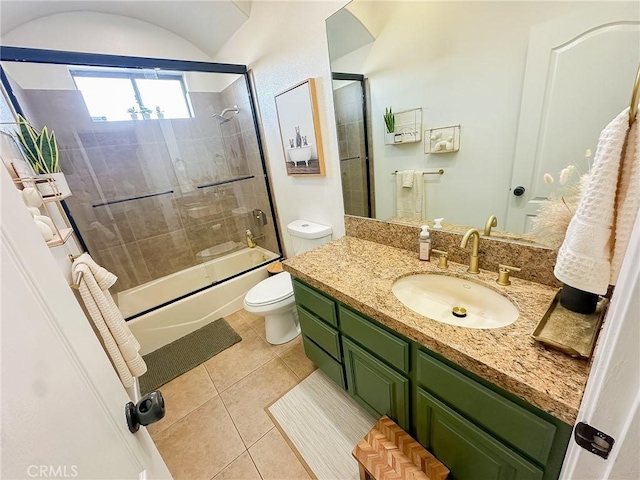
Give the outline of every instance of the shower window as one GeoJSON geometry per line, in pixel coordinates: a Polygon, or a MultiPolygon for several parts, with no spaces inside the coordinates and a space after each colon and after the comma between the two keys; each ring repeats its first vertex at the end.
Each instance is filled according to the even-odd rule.
{"type": "MultiPolygon", "coordinates": [[[[1,65],[16,100],[16,109],[38,128],[46,126],[55,131],[60,151],[60,164],[73,194],[65,202],[88,251],[95,260],[119,278],[110,290],[126,318],[130,319],[280,258],[281,246],[248,83],[248,75],[244,66],[121,57],[123,63],[109,70],[100,55],[87,55],[87,65],[3,60],[1,65]],[[126,110],[135,104],[138,111],[143,104],[153,111],[150,120],[143,121],[140,114],[134,119],[126,110]],[[255,248],[247,248],[247,229],[259,245],[255,248]],[[156,104],[164,114],[164,119],[156,116],[156,104]],[[144,59],[143,65],[131,64],[144,59]]],[[[19,56],[12,47],[3,47],[0,54],[13,60],[19,56]]]]}
{"type": "Polygon", "coordinates": [[[179,75],[155,72],[150,75],[126,72],[106,72],[102,69],[86,71],[70,71],[71,75],[77,88],[81,92],[85,104],[93,121],[119,121],[143,119],[170,119],[189,118],[193,117],[187,96],[187,92],[183,76],[179,75]]]}

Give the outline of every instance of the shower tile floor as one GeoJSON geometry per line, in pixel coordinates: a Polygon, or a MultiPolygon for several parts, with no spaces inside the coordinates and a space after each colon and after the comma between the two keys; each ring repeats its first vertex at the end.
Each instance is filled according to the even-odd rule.
{"type": "Polygon", "coordinates": [[[311,478],[263,409],[297,384],[316,369],[314,364],[305,356],[300,336],[286,344],[274,346],[265,341],[264,318],[241,310],[224,318],[243,337],[241,341],[160,388],[167,406],[166,418],[147,428],[175,480],[242,480],[247,479],[300,480],[311,478]]]}

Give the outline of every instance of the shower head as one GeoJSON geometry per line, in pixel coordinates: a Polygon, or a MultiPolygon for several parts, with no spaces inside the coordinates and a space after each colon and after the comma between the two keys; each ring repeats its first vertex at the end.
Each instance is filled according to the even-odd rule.
{"type": "Polygon", "coordinates": [[[221,123],[229,122],[232,119],[224,116],[227,112],[233,112],[237,115],[239,113],[239,109],[237,105],[235,105],[232,107],[223,109],[221,113],[217,114],[213,114],[212,117],[220,119],[221,123]]]}

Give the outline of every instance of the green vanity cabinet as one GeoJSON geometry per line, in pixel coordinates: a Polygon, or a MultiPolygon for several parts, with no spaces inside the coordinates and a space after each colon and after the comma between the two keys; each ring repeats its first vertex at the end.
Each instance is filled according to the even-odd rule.
{"type": "Polygon", "coordinates": [[[543,470],[516,453],[423,390],[418,387],[416,406],[416,418],[417,440],[429,450],[450,469],[452,478],[459,480],[483,480],[488,479],[511,480],[538,480],[543,478],[543,470]]]}
{"type": "Polygon", "coordinates": [[[558,478],[571,433],[572,427],[438,355],[294,278],[294,287],[305,351],[315,364],[362,405],[376,416],[388,415],[433,453],[451,470],[451,478],[457,480],[553,480],[558,478]]]}
{"type": "Polygon", "coordinates": [[[303,338],[303,346],[306,356],[321,370],[338,385],[343,389],[347,388],[342,361],[342,349],[340,339],[340,334],[337,328],[338,322],[336,302],[332,299],[299,281],[294,279],[293,284],[297,311],[303,338]]]}
{"type": "Polygon", "coordinates": [[[405,430],[410,431],[409,404],[409,379],[398,373],[381,361],[343,335],[342,339],[345,361],[345,366],[348,390],[355,399],[377,417],[387,415],[405,430]]]}

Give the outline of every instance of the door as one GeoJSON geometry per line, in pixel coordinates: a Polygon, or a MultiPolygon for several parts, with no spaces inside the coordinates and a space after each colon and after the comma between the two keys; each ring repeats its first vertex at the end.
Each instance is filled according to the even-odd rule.
{"type": "Polygon", "coordinates": [[[2,436],[1,449],[2,459],[0,478],[40,478],[45,477],[129,479],[144,478],[172,478],[146,430],[142,428],[134,435],[129,432],[125,420],[124,407],[129,398],[62,274],[36,228],[5,168],[0,167],[2,202],[1,244],[2,306],[1,367],[2,386],[1,407],[2,436]]]}
{"type": "Polygon", "coordinates": [[[560,478],[570,480],[574,479],[589,480],[612,479],[619,480],[640,478],[640,393],[640,352],[637,345],[640,333],[640,238],[640,211],[638,213],[619,277],[599,340],[577,420],[588,424],[614,438],[615,442],[606,460],[582,448],[571,439],[560,478]]]}
{"type": "Polygon", "coordinates": [[[423,390],[418,388],[416,407],[417,429],[417,439],[450,469],[452,477],[458,480],[474,479],[493,480],[508,480],[543,479],[543,472],[539,467],[528,461],[446,406],[423,390]]]}
{"type": "MultiPolygon", "coordinates": [[[[511,187],[509,194],[506,231],[528,232],[538,209],[551,193],[562,191],[558,181],[559,171],[573,163],[581,173],[586,173],[590,165],[584,154],[588,148],[594,155],[600,131],[628,105],[640,57],[640,29],[638,6],[632,2],[615,2],[601,5],[582,13],[564,17],[535,27],[531,32],[527,60],[511,187]],[[557,180],[552,184],[545,183],[543,177],[547,172],[557,180]],[[518,186],[524,187],[524,194],[516,196],[518,186]]],[[[577,184],[577,174],[571,183],[577,184]]]]}
{"type": "Polygon", "coordinates": [[[387,415],[406,431],[409,431],[409,380],[343,336],[343,347],[348,391],[353,397],[377,416],[387,415]]]}
{"type": "Polygon", "coordinates": [[[332,72],[334,103],[338,136],[339,155],[344,207],[346,214],[366,217],[375,217],[372,191],[372,169],[373,160],[369,151],[367,106],[366,93],[366,81],[363,75],[357,74],[332,72]]]}

